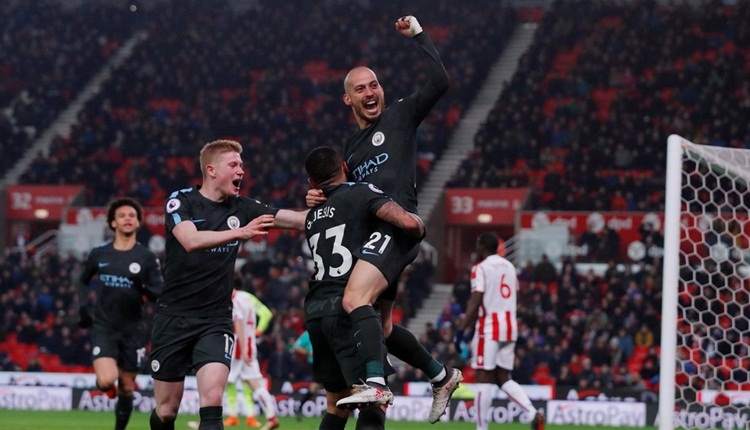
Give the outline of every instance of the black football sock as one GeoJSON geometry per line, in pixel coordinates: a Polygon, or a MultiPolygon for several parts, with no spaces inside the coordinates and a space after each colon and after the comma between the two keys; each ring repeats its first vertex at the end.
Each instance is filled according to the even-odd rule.
{"type": "Polygon", "coordinates": [[[133,408],[133,395],[128,396],[120,395],[119,394],[117,403],[115,407],[115,413],[116,417],[115,430],[125,430],[128,424],[133,408]]]}
{"type": "Polygon", "coordinates": [[[384,430],[386,417],[385,411],[378,405],[372,406],[360,410],[355,430],[384,430]]]}
{"type": "Polygon", "coordinates": [[[384,378],[383,361],[383,336],[381,323],[373,307],[365,305],[353,310],[349,315],[352,321],[354,337],[354,341],[358,348],[360,357],[365,364],[367,378],[376,377],[384,378]]]}
{"type": "Polygon", "coordinates": [[[155,411],[156,410],[152,410],[152,413],[149,420],[150,424],[150,430],[174,430],[174,421],[164,422],[161,421],[155,411]]]}
{"type": "Polygon", "coordinates": [[[401,360],[414,367],[421,370],[431,379],[443,372],[444,366],[433,357],[410,331],[401,326],[394,324],[391,334],[385,341],[388,352],[401,360]]]}
{"type": "Polygon", "coordinates": [[[224,427],[222,418],[223,410],[222,406],[214,406],[210,407],[202,407],[199,409],[200,423],[199,430],[222,430],[224,427]]]}
{"type": "Polygon", "coordinates": [[[320,423],[319,430],[344,430],[347,422],[347,418],[343,418],[327,412],[326,411],[322,418],[320,423]]]}

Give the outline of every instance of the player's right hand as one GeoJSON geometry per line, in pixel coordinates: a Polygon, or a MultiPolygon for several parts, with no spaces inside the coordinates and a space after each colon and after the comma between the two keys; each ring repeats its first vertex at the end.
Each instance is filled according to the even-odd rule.
{"type": "Polygon", "coordinates": [[[78,326],[81,328],[90,328],[93,324],[93,316],[89,312],[86,306],[81,306],[79,309],[79,317],[78,326]]]}
{"type": "Polygon", "coordinates": [[[267,235],[269,229],[273,227],[274,220],[274,216],[269,214],[264,214],[254,219],[238,230],[240,240],[248,240],[260,235],[267,235]]]}
{"type": "Polygon", "coordinates": [[[422,27],[414,16],[408,15],[399,18],[395,23],[395,27],[399,32],[405,36],[409,37],[413,37],[419,34],[423,31],[422,27]]]}
{"type": "Polygon", "coordinates": [[[307,191],[306,198],[306,205],[310,208],[316,207],[326,202],[327,200],[321,189],[311,189],[307,191]]]}

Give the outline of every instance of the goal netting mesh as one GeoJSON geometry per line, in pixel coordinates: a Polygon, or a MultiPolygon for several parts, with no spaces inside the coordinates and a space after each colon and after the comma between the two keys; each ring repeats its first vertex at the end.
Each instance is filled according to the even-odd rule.
{"type": "Polygon", "coordinates": [[[750,233],[748,185],[750,181],[750,150],[699,145],[673,134],[668,141],[665,229],[665,241],[659,412],[659,428],[663,430],[677,428],[693,428],[750,429],[748,406],[750,400],[750,233]]]}

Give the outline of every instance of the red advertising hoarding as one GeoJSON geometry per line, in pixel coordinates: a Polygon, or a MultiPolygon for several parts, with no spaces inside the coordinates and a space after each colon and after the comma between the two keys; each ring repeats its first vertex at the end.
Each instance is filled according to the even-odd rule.
{"type": "Polygon", "coordinates": [[[63,211],[67,207],[72,204],[82,191],[83,187],[79,185],[13,185],[6,188],[7,216],[9,220],[34,220],[57,221],[61,220],[63,211]]]}
{"type": "Polygon", "coordinates": [[[476,189],[452,188],[446,190],[445,209],[447,225],[514,225],[516,213],[521,209],[528,194],[528,188],[498,188],[476,189]]]}

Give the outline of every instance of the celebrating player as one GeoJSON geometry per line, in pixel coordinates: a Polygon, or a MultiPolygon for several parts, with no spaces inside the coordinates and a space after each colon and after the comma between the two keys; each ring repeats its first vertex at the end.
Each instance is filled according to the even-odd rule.
{"type": "Polygon", "coordinates": [[[235,263],[240,243],[253,237],[267,235],[269,228],[303,228],[306,211],[300,212],[274,209],[260,202],[238,195],[244,174],[240,143],[229,140],[218,140],[204,145],[199,156],[203,178],[202,186],[183,189],[171,194],[166,204],[166,239],[165,287],[157,302],[152,339],[153,343],[151,366],[156,404],[150,419],[151,430],[173,429],[184,388],[184,379],[190,368],[195,369],[200,401],[200,430],[222,429],[222,397],[228,378],[234,341],[231,298],[235,263]]]}
{"type": "Polygon", "coordinates": [[[163,286],[163,280],[159,260],[147,247],[136,241],[136,234],[142,219],[142,209],[139,203],[129,198],[119,198],[110,203],[107,212],[107,226],[115,232],[112,240],[92,249],[80,276],[81,288],[80,326],[86,328],[92,326],[93,362],[97,386],[111,398],[118,397],[115,409],[116,421],[115,430],[123,430],[127,427],[133,408],[133,392],[135,388],[135,378],[145,359],[148,334],[143,323],[142,306],[145,298],[154,302],[163,286]],[[99,285],[93,317],[89,309],[93,304],[88,300],[90,280],[97,274],[99,285]]]}
{"type": "MultiPolygon", "coordinates": [[[[366,67],[355,67],[345,76],[343,101],[351,110],[359,128],[344,144],[344,158],[354,179],[375,184],[409,212],[417,214],[416,177],[416,129],[448,89],[449,78],[433,42],[414,16],[403,16],[395,22],[396,31],[415,41],[425,60],[427,80],[421,88],[386,109],[384,91],[374,72],[366,67]]],[[[359,344],[361,357],[367,364],[366,388],[338,402],[343,407],[373,402],[384,397],[383,391],[388,391],[383,373],[382,341],[384,337],[388,352],[425,373],[433,384],[433,403],[428,419],[432,423],[437,422],[447,406],[450,397],[462,379],[461,370],[444,367],[421,345],[413,334],[403,327],[392,324],[391,317],[399,275],[418,255],[421,238],[408,236],[391,224],[384,223],[377,232],[356,251],[355,256],[359,259],[351,278],[359,281],[346,287],[342,306],[350,316],[355,328],[355,343],[359,344]],[[394,241],[394,246],[383,248],[375,246],[377,239],[394,241]],[[381,300],[382,326],[373,306],[376,300],[381,300]]],[[[324,197],[318,189],[308,192],[307,204],[312,207],[324,201],[324,197]]]]}
{"type": "MultiPolygon", "coordinates": [[[[351,337],[352,324],[350,319],[342,314],[342,297],[349,282],[353,281],[356,259],[354,251],[375,234],[379,225],[384,222],[392,223],[413,237],[421,237],[425,231],[421,219],[406,211],[371,184],[346,182],[345,163],[333,148],[321,147],[313,150],[307,157],[305,166],[312,186],[321,189],[327,197],[326,203],[309,211],[305,230],[309,247],[315,263],[315,271],[309,283],[310,290],[305,300],[305,318],[313,350],[313,368],[315,380],[321,382],[326,390],[327,410],[322,419],[320,429],[343,430],[350,411],[336,407],[336,403],[349,394],[353,385],[356,391],[366,390],[367,385],[355,385],[365,374],[364,363],[360,360],[351,337]]],[[[393,394],[385,389],[380,397],[355,406],[379,405],[375,407],[365,407],[360,413],[358,427],[365,424],[383,428],[385,420],[385,407],[392,402],[393,394]]],[[[396,246],[394,242],[381,237],[372,243],[383,250],[396,246]]]]}

